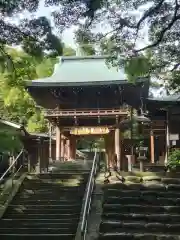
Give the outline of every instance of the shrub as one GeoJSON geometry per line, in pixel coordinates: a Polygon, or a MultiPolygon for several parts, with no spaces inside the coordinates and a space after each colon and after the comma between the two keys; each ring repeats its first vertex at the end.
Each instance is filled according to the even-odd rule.
{"type": "Polygon", "coordinates": [[[176,149],[175,149],[171,151],[168,158],[168,163],[167,165],[169,169],[177,169],[175,168],[180,167],[180,150],[176,149]]]}

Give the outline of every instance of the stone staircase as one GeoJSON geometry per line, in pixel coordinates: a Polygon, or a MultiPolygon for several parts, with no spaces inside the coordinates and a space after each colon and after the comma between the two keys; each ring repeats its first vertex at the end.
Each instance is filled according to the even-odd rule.
{"type": "Polygon", "coordinates": [[[53,174],[29,175],[23,182],[18,192],[8,207],[0,221],[0,240],[21,239],[66,239],[70,240],[75,238],[80,216],[84,193],[89,174],[89,171],[79,171],[75,170],[75,171],[53,174]]]}
{"type": "Polygon", "coordinates": [[[138,177],[136,176],[128,176],[121,179],[121,181],[104,185],[103,192],[103,211],[102,213],[98,239],[101,240],[117,240],[115,239],[132,240],[180,240],[180,179],[176,176],[172,177],[166,176],[161,177],[153,176],[138,177]]]}

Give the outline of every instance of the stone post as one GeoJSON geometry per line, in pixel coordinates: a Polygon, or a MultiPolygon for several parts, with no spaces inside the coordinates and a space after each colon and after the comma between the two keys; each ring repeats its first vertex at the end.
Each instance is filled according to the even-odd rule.
{"type": "Polygon", "coordinates": [[[41,173],[42,167],[42,139],[40,138],[39,137],[38,142],[37,156],[38,160],[37,158],[36,171],[37,173],[41,173]]]}
{"type": "Polygon", "coordinates": [[[151,159],[151,163],[155,163],[154,147],[154,135],[153,130],[151,130],[150,135],[150,145],[151,159]]]}
{"type": "Polygon", "coordinates": [[[169,129],[169,113],[167,109],[166,116],[166,153],[164,163],[165,166],[168,162],[168,158],[170,145],[170,140],[169,136],[170,138],[169,134],[170,136],[169,129]]]}
{"type": "Polygon", "coordinates": [[[116,158],[117,166],[117,170],[120,170],[121,166],[121,133],[119,128],[118,127],[115,131],[115,150],[116,158]]]}
{"type": "Polygon", "coordinates": [[[61,159],[61,140],[62,136],[61,135],[61,131],[59,126],[56,126],[56,160],[60,161],[61,159]]]}

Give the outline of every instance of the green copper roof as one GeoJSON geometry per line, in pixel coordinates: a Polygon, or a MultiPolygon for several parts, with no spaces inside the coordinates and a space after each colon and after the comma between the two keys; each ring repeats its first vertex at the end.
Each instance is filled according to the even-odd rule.
{"type": "MultiPolygon", "coordinates": [[[[108,67],[106,63],[107,56],[84,56],[82,57],[75,56],[71,57],[61,57],[59,62],[55,66],[53,75],[50,77],[31,81],[28,81],[28,86],[66,86],[87,85],[94,84],[92,85],[107,84],[119,84],[127,82],[126,80],[126,76],[123,69],[118,69],[114,67],[108,67]]],[[[138,80],[141,81],[143,80],[138,80]]]]}

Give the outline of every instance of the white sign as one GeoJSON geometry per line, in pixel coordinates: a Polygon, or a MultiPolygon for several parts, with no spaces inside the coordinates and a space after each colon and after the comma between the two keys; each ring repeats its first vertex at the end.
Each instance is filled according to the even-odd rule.
{"type": "Polygon", "coordinates": [[[176,141],[174,139],[172,142],[172,146],[176,146],[176,141]]]}
{"type": "Polygon", "coordinates": [[[175,141],[179,140],[179,134],[170,134],[170,139],[171,141],[175,141]]]}

